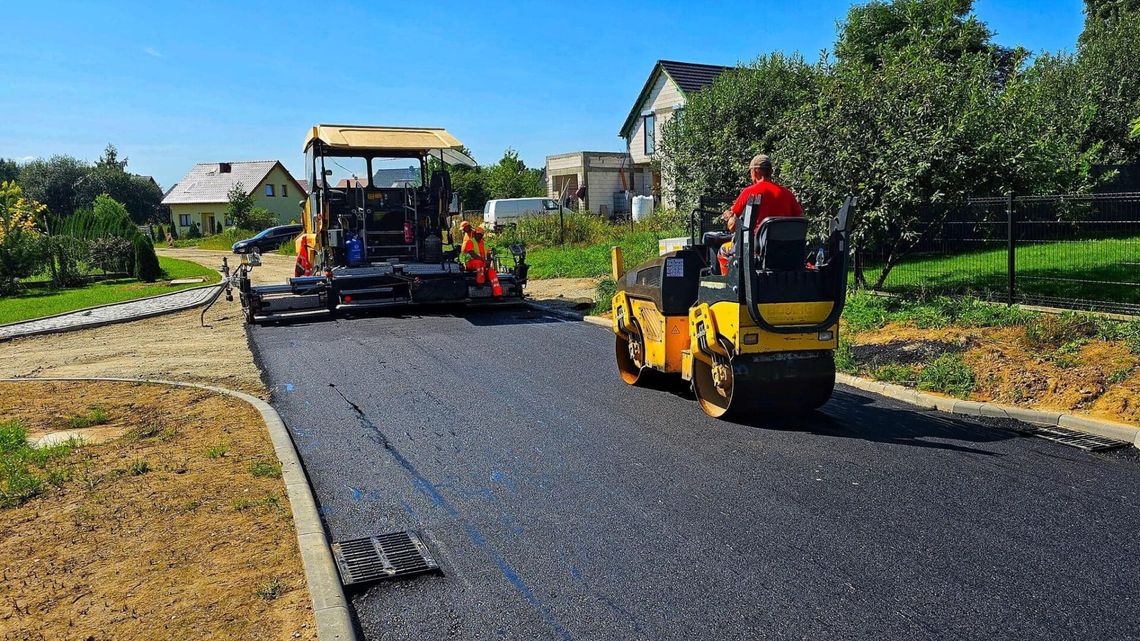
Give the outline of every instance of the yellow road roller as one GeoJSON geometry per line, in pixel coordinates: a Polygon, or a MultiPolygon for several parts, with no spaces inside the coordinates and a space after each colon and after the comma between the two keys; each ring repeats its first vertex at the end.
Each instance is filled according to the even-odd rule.
{"type": "Polygon", "coordinates": [[[756,227],[759,200],[748,203],[734,233],[706,231],[716,213],[698,209],[690,221],[690,237],[664,242],[660,256],[624,273],[620,248],[613,248],[613,272],[616,283],[611,324],[616,335],[616,359],[621,379],[631,385],[641,385],[656,374],[678,375],[689,383],[704,412],[715,418],[743,418],[767,412],[805,412],[825,404],[832,394],[835,378],[834,351],[838,345],[838,321],[845,303],[849,228],[854,197],[847,199],[831,222],[828,236],[822,247],[808,249],[808,219],[801,217],[767,217],[756,227]],[[730,240],[735,249],[723,274],[716,254],[730,240]]]}

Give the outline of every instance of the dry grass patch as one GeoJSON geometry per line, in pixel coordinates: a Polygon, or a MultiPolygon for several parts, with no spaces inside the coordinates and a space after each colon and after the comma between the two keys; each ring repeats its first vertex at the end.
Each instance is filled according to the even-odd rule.
{"type": "Polygon", "coordinates": [[[31,436],[69,429],[68,417],[89,415],[95,402],[106,420],[92,429],[117,429],[119,436],[101,444],[70,445],[30,472],[53,476],[37,492],[0,511],[0,639],[316,639],[312,614],[284,485],[273,467],[276,457],[257,411],[237,399],[198,390],[126,383],[72,383],[22,382],[0,384],[0,423],[18,424],[31,436]],[[226,444],[226,455],[211,459],[201,454],[220,441],[226,444]]]}

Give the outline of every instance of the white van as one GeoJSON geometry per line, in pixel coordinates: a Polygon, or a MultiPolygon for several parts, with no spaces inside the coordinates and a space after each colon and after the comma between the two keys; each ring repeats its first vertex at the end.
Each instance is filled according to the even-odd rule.
{"type": "Polygon", "coordinates": [[[483,225],[495,229],[514,223],[520,218],[526,215],[538,215],[555,213],[559,210],[558,202],[550,198],[535,197],[529,198],[495,199],[486,202],[483,214],[483,225]]]}

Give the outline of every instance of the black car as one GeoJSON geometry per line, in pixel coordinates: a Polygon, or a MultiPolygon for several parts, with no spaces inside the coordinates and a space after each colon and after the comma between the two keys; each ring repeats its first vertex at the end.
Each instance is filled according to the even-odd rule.
{"type": "Polygon", "coordinates": [[[253,237],[236,242],[232,247],[233,252],[238,254],[251,253],[255,247],[261,252],[275,251],[283,242],[291,240],[303,231],[303,226],[299,224],[270,227],[260,232],[253,237]]]}

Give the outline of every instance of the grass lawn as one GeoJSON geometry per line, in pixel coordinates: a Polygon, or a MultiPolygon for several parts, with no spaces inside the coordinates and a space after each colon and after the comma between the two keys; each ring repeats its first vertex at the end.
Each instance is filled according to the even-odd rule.
{"type": "Polygon", "coordinates": [[[114,279],[93,283],[85,286],[60,290],[52,290],[40,283],[33,283],[19,295],[0,298],[0,324],[15,322],[100,305],[124,301],[172,292],[221,280],[218,272],[193,262],[159,256],[159,261],[164,273],[164,280],[148,283],[129,278],[114,279]],[[167,280],[203,277],[205,282],[183,285],[168,285],[167,280]]]}
{"type": "Polygon", "coordinates": [[[206,250],[230,251],[234,242],[252,237],[259,232],[235,228],[229,228],[223,233],[192,239],[181,238],[174,241],[174,246],[179,248],[190,247],[206,250]]]}
{"type": "MultiPolygon", "coordinates": [[[[1017,291],[1023,296],[1039,296],[1140,304],[1140,237],[1130,238],[1019,244],[1016,250],[1017,291]]],[[[923,290],[946,293],[968,293],[1005,292],[1007,285],[1007,252],[1003,247],[948,256],[916,256],[906,259],[889,273],[884,289],[895,292],[914,292],[923,290]]],[[[864,271],[869,284],[878,279],[879,269],[873,267],[864,271]]]]}

